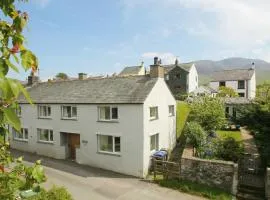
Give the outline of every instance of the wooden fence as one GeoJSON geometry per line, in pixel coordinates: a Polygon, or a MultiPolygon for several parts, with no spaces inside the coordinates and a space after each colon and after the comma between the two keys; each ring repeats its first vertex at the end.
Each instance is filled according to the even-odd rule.
{"type": "Polygon", "coordinates": [[[154,179],[156,179],[156,175],[163,175],[164,179],[173,178],[181,179],[180,178],[181,167],[180,163],[170,162],[168,161],[158,160],[154,158],[152,159],[153,163],[154,179]]]}

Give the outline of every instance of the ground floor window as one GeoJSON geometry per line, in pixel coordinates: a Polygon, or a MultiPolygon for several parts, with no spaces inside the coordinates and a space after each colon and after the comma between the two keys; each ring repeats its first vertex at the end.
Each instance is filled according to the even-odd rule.
{"type": "Polygon", "coordinates": [[[27,141],[28,139],[28,129],[26,128],[21,128],[21,131],[19,132],[14,129],[13,130],[13,135],[14,139],[19,140],[23,140],[27,141]]]}
{"type": "Polygon", "coordinates": [[[42,142],[53,142],[54,140],[53,134],[53,130],[47,129],[39,129],[38,127],[37,131],[38,135],[38,140],[42,142]]]}
{"type": "Polygon", "coordinates": [[[103,152],[120,153],[121,151],[121,138],[117,136],[103,135],[98,135],[98,151],[103,152]]]}
{"type": "Polygon", "coordinates": [[[238,96],[241,97],[245,97],[245,93],[238,93],[238,96]]]}
{"type": "Polygon", "coordinates": [[[150,136],[150,149],[151,151],[156,150],[156,151],[159,150],[159,134],[155,134],[155,135],[150,136]]]}

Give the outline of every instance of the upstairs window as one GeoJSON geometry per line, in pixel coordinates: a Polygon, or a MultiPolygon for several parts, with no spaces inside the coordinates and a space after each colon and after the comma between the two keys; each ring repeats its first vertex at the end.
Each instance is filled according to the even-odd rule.
{"type": "Polygon", "coordinates": [[[107,106],[100,106],[99,108],[98,106],[99,114],[99,121],[111,121],[118,120],[118,109],[117,107],[107,106]]]}
{"type": "Polygon", "coordinates": [[[155,135],[150,136],[150,151],[155,151],[153,150],[158,151],[159,149],[159,134],[155,134],[155,135]]]}
{"type": "Polygon", "coordinates": [[[15,140],[19,140],[26,141],[28,140],[28,129],[26,128],[21,128],[21,131],[19,132],[14,129],[13,130],[13,137],[15,140]]]}
{"type": "Polygon", "coordinates": [[[38,108],[38,117],[41,118],[51,118],[51,107],[46,105],[39,105],[38,108]]]}
{"type": "Polygon", "coordinates": [[[181,74],[176,74],[175,77],[176,79],[180,79],[181,78],[181,74]]]}
{"type": "Polygon", "coordinates": [[[99,152],[106,152],[115,153],[119,154],[121,151],[121,139],[120,137],[105,135],[98,135],[98,142],[99,146],[98,148],[99,152]]]}
{"type": "Polygon", "coordinates": [[[175,112],[174,105],[169,105],[169,116],[174,116],[175,114],[175,112]]]}
{"type": "Polygon", "coordinates": [[[158,119],[158,107],[150,107],[150,120],[153,120],[158,119]]]}
{"type": "Polygon", "coordinates": [[[240,80],[239,82],[238,80],[238,89],[245,89],[245,81],[244,80],[240,80]]]}
{"type": "Polygon", "coordinates": [[[219,83],[219,87],[224,86],[225,87],[226,86],[226,82],[224,81],[220,81],[219,83]]]}
{"type": "Polygon", "coordinates": [[[38,135],[38,141],[43,142],[48,142],[52,143],[54,140],[53,134],[53,130],[47,129],[39,129],[38,127],[37,131],[38,135]]]}
{"type": "Polygon", "coordinates": [[[62,106],[62,119],[76,119],[77,117],[77,107],[75,106],[62,106]]]}

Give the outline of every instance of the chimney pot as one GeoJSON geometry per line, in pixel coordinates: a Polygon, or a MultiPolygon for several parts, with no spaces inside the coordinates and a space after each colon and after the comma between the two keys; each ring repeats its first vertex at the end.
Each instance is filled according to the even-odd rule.
{"type": "Polygon", "coordinates": [[[154,57],[154,65],[158,65],[159,63],[158,57],[154,57]]]}
{"type": "Polygon", "coordinates": [[[150,65],[150,77],[153,78],[164,78],[164,70],[163,66],[159,65],[161,64],[161,60],[158,59],[158,57],[154,57],[154,64],[152,65],[150,65]]]}
{"type": "Polygon", "coordinates": [[[30,76],[28,76],[28,80],[27,85],[30,86],[31,86],[36,83],[39,82],[39,76],[35,76],[32,72],[30,76]]]}

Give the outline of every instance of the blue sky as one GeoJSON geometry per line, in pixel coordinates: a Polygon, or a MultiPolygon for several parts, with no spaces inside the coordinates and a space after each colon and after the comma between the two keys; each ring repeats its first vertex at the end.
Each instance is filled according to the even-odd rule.
{"type": "MultiPolygon", "coordinates": [[[[162,57],[163,63],[173,63],[177,55],[181,62],[203,59],[211,59],[216,60],[232,56],[238,56],[263,59],[270,61],[269,45],[270,37],[270,2],[266,0],[159,0],[101,0],[97,1],[89,0],[30,0],[26,4],[18,3],[19,9],[27,11],[31,17],[25,33],[28,41],[28,47],[34,51],[39,58],[40,66],[40,75],[43,80],[52,77],[58,72],[65,72],[71,76],[76,76],[80,72],[85,72],[90,75],[107,74],[120,71],[125,65],[137,65],[144,61],[146,66],[151,64],[154,56],[162,57]]],[[[17,78],[24,79],[27,75],[23,73],[19,75],[10,74],[17,78]]]]}

